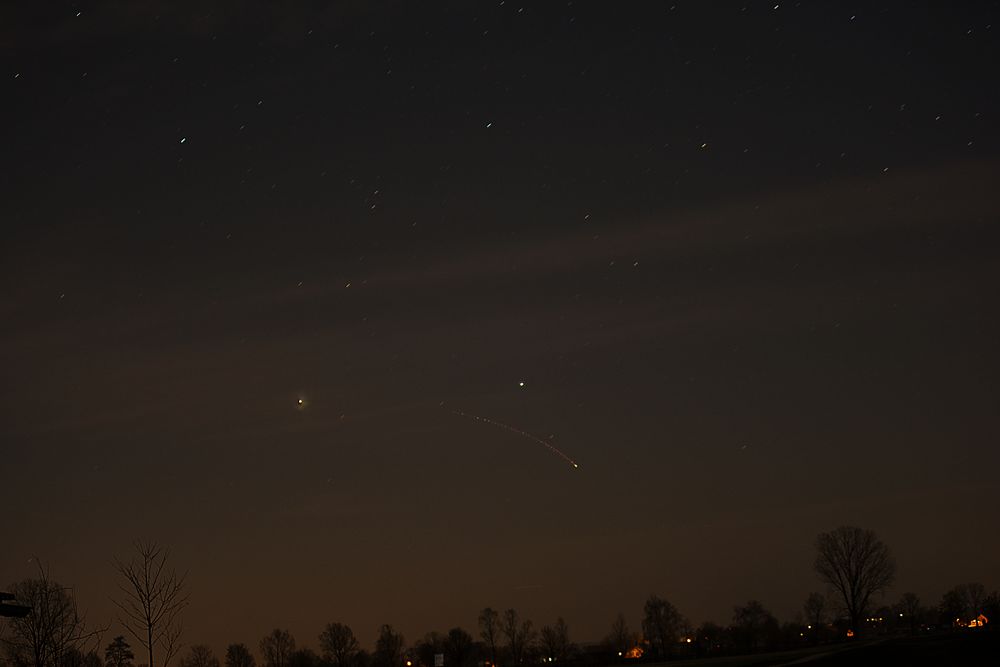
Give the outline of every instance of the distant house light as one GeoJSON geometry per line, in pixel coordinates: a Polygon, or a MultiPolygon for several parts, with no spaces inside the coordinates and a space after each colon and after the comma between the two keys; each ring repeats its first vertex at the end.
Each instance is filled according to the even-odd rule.
{"type": "Polygon", "coordinates": [[[642,647],[638,646],[634,646],[626,651],[623,656],[627,659],[639,659],[643,657],[644,651],[642,647]]]}
{"type": "Polygon", "coordinates": [[[975,619],[973,619],[969,622],[968,627],[972,628],[985,626],[989,622],[987,617],[983,614],[979,614],[975,619]]]}

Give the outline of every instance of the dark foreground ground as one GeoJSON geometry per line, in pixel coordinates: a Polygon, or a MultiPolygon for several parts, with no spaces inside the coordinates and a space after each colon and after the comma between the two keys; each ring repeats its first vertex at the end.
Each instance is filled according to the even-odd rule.
{"type": "Polygon", "coordinates": [[[663,667],[777,667],[783,665],[807,665],[811,667],[831,667],[845,665],[938,666],[981,665],[1000,664],[1000,632],[971,631],[967,632],[878,640],[775,653],[663,663],[663,667]]]}
{"type": "Polygon", "coordinates": [[[960,633],[888,640],[841,652],[835,652],[805,663],[815,667],[862,664],[883,665],[987,665],[1000,663],[1000,632],[973,631],[960,633]]]}

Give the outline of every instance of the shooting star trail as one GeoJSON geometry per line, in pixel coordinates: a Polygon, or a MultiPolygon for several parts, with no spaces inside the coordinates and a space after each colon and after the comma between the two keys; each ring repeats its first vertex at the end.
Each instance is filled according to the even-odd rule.
{"type": "Polygon", "coordinates": [[[579,465],[571,458],[558,448],[546,441],[532,434],[512,426],[489,418],[476,415],[453,409],[452,413],[475,421],[491,425],[526,438],[545,447],[551,452],[561,458],[575,469],[579,469],[579,465]]]}

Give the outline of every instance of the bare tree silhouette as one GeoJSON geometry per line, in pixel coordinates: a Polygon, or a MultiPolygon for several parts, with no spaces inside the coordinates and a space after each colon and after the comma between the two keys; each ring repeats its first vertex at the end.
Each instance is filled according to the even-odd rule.
{"type": "Polygon", "coordinates": [[[947,618],[949,624],[953,623],[964,624],[978,616],[982,611],[987,597],[985,587],[979,583],[968,583],[956,586],[945,593],[939,606],[941,611],[947,618]]]}
{"type": "Polygon", "coordinates": [[[378,667],[398,667],[402,659],[402,655],[405,643],[403,636],[395,631],[390,624],[385,624],[380,627],[373,657],[373,663],[378,667]]]}
{"type": "Polygon", "coordinates": [[[210,647],[204,644],[195,644],[190,647],[188,654],[180,660],[180,667],[220,667],[220,663],[217,657],[215,657],[210,647]]]}
{"type": "Polygon", "coordinates": [[[496,666],[497,662],[497,654],[498,642],[500,635],[500,627],[499,614],[491,608],[487,607],[480,612],[478,619],[480,631],[480,636],[490,654],[491,665],[496,666]]]}
{"type": "Polygon", "coordinates": [[[542,647],[546,655],[551,661],[566,662],[571,656],[573,648],[569,638],[568,626],[562,617],[558,617],[554,626],[543,626],[540,633],[542,647]]]}
{"type": "Polygon", "coordinates": [[[303,647],[293,652],[289,659],[289,667],[320,667],[322,660],[313,650],[307,647],[303,647]]]}
{"type": "Polygon", "coordinates": [[[106,667],[133,667],[134,654],[124,636],[119,635],[112,640],[105,649],[105,663],[106,667]]]}
{"type": "Polygon", "coordinates": [[[259,646],[265,667],[289,667],[292,655],[295,651],[296,645],[294,638],[289,631],[276,628],[268,635],[261,639],[259,646]]]}
{"type": "Polygon", "coordinates": [[[444,654],[446,637],[435,631],[432,631],[425,634],[424,638],[415,644],[412,652],[414,653],[419,665],[426,667],[433,667],[435,663],[435,654],[444,654]]]}
{"type": "Polygon", "coordinates": [[[349,667],[359,649],[359,644],[353,632],[349,626],[339,623],[328,623],[319,636],[319,642],[324,658],[336,667],[349,667]]]}
{"type": "Polygon", "coordinates": [[[516,610],[511,608],[504,612],[501,622],[501,630],[506,639],[512,665],[519,665],[524,661],[526,654],[534,639],[535,635],[531,621],[526,619],[521,621],[516,610]]]}
{"type": "Polygon", "coordinates": [[[910,629],[911,634],[915,634],[919,623],[919,617],[921,614],[921,609],[919,597],[915,594],[911,592],[906,592],[901,598],[897,606],[900,614],[902,614],[910,629]]]}
{"type": "Polygon", "coordinates": [[[446,663],[449,667],[467,667],[467,664],[473,659],[475,650],[473,638],[469,633],[459,627],[455,627],[449,631],[444,644],[446,663]]]}
{"type": "Polygon", "coordinates": [[[779,631],[779,624],[773,615],[757,600],[750,600],[744,605],[734,606],[733,623],[733,629],[737,642],[746,649],[752,651],[768,646],[774,641],[779,631]]]}
{"type": "Polygon", "coordinates": [[[803,614],[808,627],[810,638],[814,641],[818,639],[822,632],[822,627],[825,621],[826,615],[826,596],[818,592],[812,592],[808,596],[803,605],[803,614]]]}
{"type": "Polygon", "coordinates": [[[128,563],[115,559],[114,566],[121,578],[118,586],[122,596],[120,600],[112,600],[120,612],[119,621],[134,638],[147,650],[148,660],[147,667],[155,667],[155,649],[160,648],[163,656],[162,667],[166,667],[179,650],[181,633],[180,612],[187,606],[189,598],[184,589],[184,575],[179,576],[174,569],[168,567],[169,550],[153,542],[135,542],[135,552],[128,563]]]}
{"type": "Polygon", "coordinates": [[[856,527],[843,526],[827,533],[821,533],[816,540],[817,557],[813,567],[821,579],[840,595],[845,613],[849,616],[852,630],[856,633],[861,630],[861,621],[873,595],[888,589],[895,577],[896,566],[887,546],[879,540],[873,531],[856,527]]]}
{"type": "Polygon", "coordinates": [[[628,627],[626,619],[623,613],[619,612],[614,621],[610,632],[605,641],[611,650],[621,655],[633,647],[635,639],[628,627]]]}
{"type": "Polygon", "coordinates": [[[970,620],[975,618],[982,612],[984,603],[987,596],[985,588],[983,584],[976,582],[972,582],[958,586],[962,593],[966,607],[966,614],[970,620]]]}
{"type": "Polygon", "coordinates": [[[64,663],[71,653],[82,655],[81,647],[92,642],[94,647],[99,646],[101,635],[107,628],[88,630],[86,626],[86,617],[80,613],[72,590],[50,579],[49,572],[37,558],[38,576],[12,585],[10,591],[19,602],[31,606],[31,611],[26,616],[7,618],[8,631],[2,639],[10,656],[18,662],[36,667],[48,667],[64,663]]]}
{"type": "Polygon", "coordinates": [[[250,652],[246,645],[239,643],[234,643],[227,647],[225,658],[225,667],[256,667],[255,657],[250,652]]]}
{"type": "Polygon", "coordinates": [[[645,637],[651,644],[656,654],[667,659],[671,654],[673,645],[678,641],[678,637],[686,622],[682,615],[670,602],[655,595],[651,595],[647,600],[644,606],[643,630],[645,637]]]}

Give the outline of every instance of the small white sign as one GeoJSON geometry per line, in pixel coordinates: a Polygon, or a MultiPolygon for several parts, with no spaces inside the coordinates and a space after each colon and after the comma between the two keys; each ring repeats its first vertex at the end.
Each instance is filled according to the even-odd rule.
{"type": "Polygon", "coordinates": [[[435,653],[434,656],[434,667],[444,667],[444,653],[435,653]]]}

